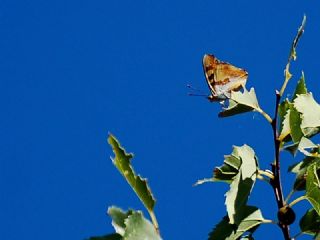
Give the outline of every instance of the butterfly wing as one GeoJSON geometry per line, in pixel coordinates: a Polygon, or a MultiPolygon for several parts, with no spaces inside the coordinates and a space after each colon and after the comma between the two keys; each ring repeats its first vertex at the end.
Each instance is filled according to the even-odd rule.
{"type": "Polygon", "coordinates": [[[211,55],[205,55],[203,59],[203,65],[206,78],[209,87],[211,91],[211,95],[208,99],[219,101],[223,100],[230,97],[231,91],[236,91],[242,88],[246,83],[248,77],[248,73],[243,69],[234,66],[228,63],[219,61],[215,56],[211,55]]]}
{"type": "Polygon", "coordinates": [[[216,95],[215,82],[217,65],[219,64],[219,60],[212,55],[208,55],[206,54],[203,58],[203,68],[207,83],[212,95],[214,96],[216,95]]]}
{"type": "Polygon", "coordinates": [[[231,91],[236,91],[245,86],[248,77],[248,73],[243,69],[234,66],[228,63],[222,62],[221,62],[217,65],[216,72],[216,80],[214,85],[215,91],[217,95],[225,95],[230,98],[230,95],[231,91]]]}

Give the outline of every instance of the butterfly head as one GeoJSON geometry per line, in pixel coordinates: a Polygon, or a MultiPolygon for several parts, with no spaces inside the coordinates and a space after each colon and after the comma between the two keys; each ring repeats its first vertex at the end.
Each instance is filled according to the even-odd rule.
{"type": "Polygon", "coordinates": [[[212,95],[207,96],[207,99],[211,102],[221,102],[225,101],[225,100],[230,98],[230,93],[227,97],[227,95],[223,95],[219,96],[220,95],[216,95],[210,94],[212,95]]]}

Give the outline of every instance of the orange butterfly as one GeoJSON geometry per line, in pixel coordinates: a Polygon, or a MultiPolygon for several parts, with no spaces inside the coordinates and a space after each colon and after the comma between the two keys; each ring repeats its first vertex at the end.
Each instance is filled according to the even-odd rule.
{"type": "Polygon", "coordinates": [[[248,72],[243,69],[234,66],[228,63],[218,60],[214,55],[206,54],[203,58],[203,67],[206,79],[209,87],[211,91],[211,95],[207,97],[211,102],[216,101],[223,101],[226,99],[230,98],[231,91],[235,91],[239,90],[245,86],[248,76],[248,72]]]}

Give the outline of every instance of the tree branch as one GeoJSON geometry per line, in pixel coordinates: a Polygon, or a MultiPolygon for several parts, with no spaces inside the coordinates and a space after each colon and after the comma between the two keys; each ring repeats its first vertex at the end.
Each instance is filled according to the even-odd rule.
{"type": "MultiPolygon", "coordinates": [[[[274,118],[271,124],[273,130],[273,134],[275,149],[275,162],[270,166],[272,166],[272,170],[274,177],[273,179],[270,179],[270,183],[273,188],[278,208],[278,210],[283,207],[285,206],[284,200],[281,182],[280,160],[280,145],[279,134],[277,129],[278,123],[278,109],[280,102],[281,97],[280,93],[276,90],[276,102],[275,113],[274,118]]],[[[278,225],[281,229],[285,240],[291,240],[290,235],[289,226],[281,223],[278,223],[278,225]]]]}

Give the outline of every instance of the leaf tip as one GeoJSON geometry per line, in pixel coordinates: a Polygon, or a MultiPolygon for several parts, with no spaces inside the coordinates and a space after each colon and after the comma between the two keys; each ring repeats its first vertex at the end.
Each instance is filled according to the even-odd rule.
{"type": "Polygon", "coordinates": [[[110,145],[114,145],[112,143],[116,141],[116,139],[114,135],[110,132],[108,132],[108,135],[107,140],[110,145]]]}

